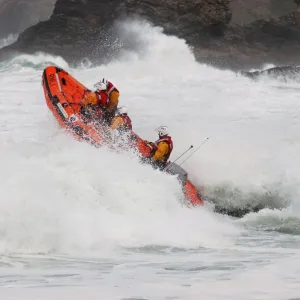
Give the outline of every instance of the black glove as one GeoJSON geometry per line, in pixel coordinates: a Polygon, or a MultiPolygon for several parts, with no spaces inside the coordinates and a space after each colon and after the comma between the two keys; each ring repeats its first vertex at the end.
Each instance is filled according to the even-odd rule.
{"type": "Polygon", "coordinates": [[[133,134],[130,134],[130,138],[129,136],[131,142],[136,142],[137,140],[137,136],[133,134]]]}
{"type": "Polygon", "coordinates": [[[109,113],[107,110],[103,112],[102,119],[103,119],[105,123],[110,124],[112,120],[113,116],[114,118],[114,113],[113,115],[110,111],[109,113]]]}

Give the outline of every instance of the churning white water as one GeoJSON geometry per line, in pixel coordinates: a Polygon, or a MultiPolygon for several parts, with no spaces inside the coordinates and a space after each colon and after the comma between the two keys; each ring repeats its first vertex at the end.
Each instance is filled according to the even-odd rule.
{"type": "Polygon", "coordinates": [[[124,24],[124,31],[137,37],[140,45],[135,51],[123,51],[118,59],[100,67],[82,65],[76,69],[72,68],[61,58],[42,53],[19,56],[10,61],[0,62],[0,149],[1,161],[0,184],[0,299],[222,299],[289,299],[300,295],[300,237],[300,191],[299,184],[300,122],[299,85],[294,82],[285,83],[265,78],[255,83],[230,71],[221,71],[196,62],[184,40],[162,34],[160,30],[145,24],[124,24]],[[209,136],[210,140],[184,165],[192,181],[205,195],[224,207],[262,204],[263,210],[238,219],[216,213],[209,207],[190,209],[181,204],[182,192],[176,179],[139,164],[132,154],[115,154],[105,148],[97,149],[87,144],[78,142],[63,132],[46,106],[41,81],[42,69],[51,64],[55,64],[65,69],[90,88],[98,79],[105,77],[112,81],[121,92],[120,103],[127,106],[136,132],[147,140],[156,140],[155,127],[167,124],[174,141],[173,160],[191,145],[197,146],[209,136]]]}

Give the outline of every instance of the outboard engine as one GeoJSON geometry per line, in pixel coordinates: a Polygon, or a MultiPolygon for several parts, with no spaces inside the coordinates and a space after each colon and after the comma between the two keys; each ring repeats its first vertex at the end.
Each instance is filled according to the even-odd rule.
{"type": "Polygon", "coordinates": [[[177,178],[184,187],[185,185],[188,177],[188,173],[185,170],[175,163],[171,162],[165,167],[164,172],[165,172],[172,175],[178,175],[177,178]]]}

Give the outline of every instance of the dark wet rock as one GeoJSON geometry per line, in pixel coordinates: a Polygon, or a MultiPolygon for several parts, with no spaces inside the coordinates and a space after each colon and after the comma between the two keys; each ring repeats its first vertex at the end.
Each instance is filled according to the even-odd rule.
{"type": "Polygon", "coordinates": [[[233,16],[231,21],[231,25],[244,25],[249,24],[258,20],[267,20],[271,18],[278,18],[282,16],[286,15],[296,10],[297,6],[292,0],[288,0],[284,1],[280,0],[257,0],[253,1],[239,0],[230,0],[230,7],[232,11],[233,16]]]}
{"type": "Polygon", "coordinates": [[[227,185],[213,186],[207,186],[201,190],[201,198],[207,203],[211,203],[215,212],[228,215],[233,217],[240,218],[247,214],[259,211],[266,208],[271,209],[283,209],[290,206],[292,197],[290,194],[283,192],[281,184],[275,184],[268,187],[264,187],[264,189],[259,191],[245,192],[238,188],[228,184],[227,185]]]}
{"type": "Polygon", "coordinates": [[[115,55],[123,45],[122,41],[118,33],[118,27],[115,21],[127,18],[142,17],[156,25],[163,26],[166,33],[178,35],[192,41],[194,35],[220,35],[225,29],[231,18],[231,13],[229,7],[229,0],[199,0],[179,1],[167,0],[163,1],[157,0],[141,0],[137,1],[125,0],[91,0],[87,1],[81,0],[73,0],[71,4],[67,1],[58,0],[53,13],[50,19],[28,29],[20,35],[19,40],[8,48],[12,50],[20,50],[27,53],[33,53],[37,51],[41,51],[64,57],[69,62],[74,63],[86,57],[94,61],[106,61],[115,55]]]}
{"type": "Polygon", "coordinates": [[[198,61],[210,64],[220,68],[229,68],[235,70],[244,70],[261,67],[265,63],[270,63],[282,65],[300,65],[300,19],[299,2],[291,0],[259,0],[255,1],[243,0],[145,0],[75,0],[69,1],[57,0],[51,19],[42,22],[24,31],[20,36],[18,41],[1,52],[20,51],[27,53],[32,53],[39,51],[61,56],[70,63],[76,63],[86,58],[99,63],[106,62],[116,56],[122,48],[134,48],[139,41],[122,36],[122,31],[119,21],[135,18],[143,18],[155,25],[161,26],[166,34],[171,34],[185,39],[192,47],[198,61]]]}
{"type": "Polygon", "coordinates": [[[279,67],[275,67],[260,71],[256,71],[242,72],[240,74],[256,81],[257,80],[262,77],[267,77],[265,76],[275,79],[279,79],[285,81],[291,80],[300,82],[300,66],[281,66],[279,67]]]}
{"type": "Polygon", "coordinates": [[[228,207],[224,207],[216,206],[214,210],[217,213],[230,216],[236,218],[241,218],[250,213],[256,213],[265,208],[263,205],[258,205],[255,207],[240,208],[228,207]]]}
{"type": "Polygon", "coordinates": [[[246,70],[250,68],[257,68],[267,63],[281,65],[296,65],[300,64],[300,12],[294,12],[276,19],[263,20],[259,20],[243,26],[237,25],[228,27],[223,38],[218,39],[202,40],[201,45],[195,45],[196,50],[195,53],[199,60],[204,59],[211,62],[215,65],[225,68],[229,68],[237,70],[246,70]]]}

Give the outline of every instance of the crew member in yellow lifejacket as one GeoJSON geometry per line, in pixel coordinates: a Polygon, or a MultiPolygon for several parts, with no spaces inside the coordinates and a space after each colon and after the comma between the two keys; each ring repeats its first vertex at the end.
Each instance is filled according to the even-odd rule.
{"type": "Polygon", "coordinates": [[[156,129],[156,131],[159,135],[159,139],[154,143],[155,147],[153,153],[154,151],[154,153],[151,159],[151,164],[156,168],[163,169],[166,167],[169,158],[173,149],[173,143],[172,139],[169,135],[167,126],[161,126],[156,129]]]}
{"type": "Polygon", "coordinates": [[[132,130],[132,122],[130,118],[127,113],[127,107],[123,106],[117,109],[116,113],[111,122],[111,126],[110,124],[111,129],[116,130],[117,130],[122,133],[128,131],[132,130]]]}
{"type": "Polygon", "coordinates": [[[134,141],[131,139],[134,138],[134,134],[132,131],[132,123],[130,118],[127,114],[127,109],[125,106],[121,106],[123,107],[118,108],[115,115],[112,120],[110,124],[110,128],[112,129],[111,135],[112,141],[118,149],[119,148],[128,149],[134,146],[134,141]]]}

